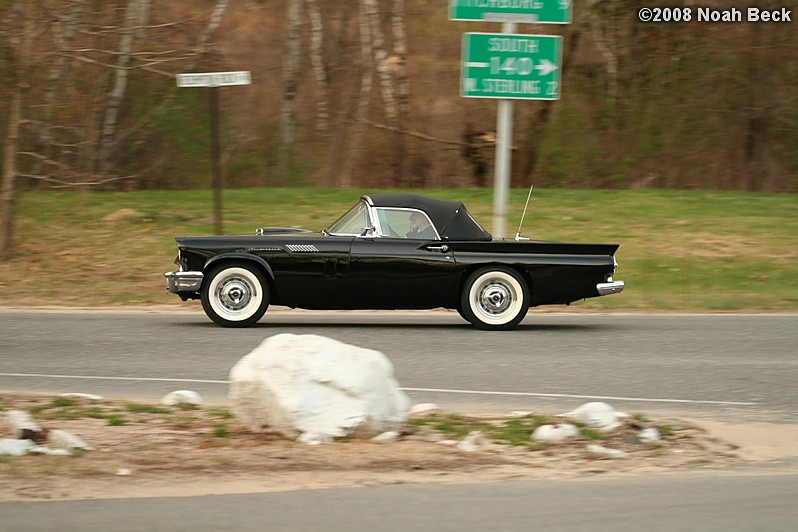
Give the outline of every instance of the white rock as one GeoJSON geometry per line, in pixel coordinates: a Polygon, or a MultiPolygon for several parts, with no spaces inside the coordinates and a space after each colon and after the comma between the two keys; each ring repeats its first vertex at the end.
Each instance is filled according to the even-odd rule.
{"type": "Polygon", "coordinates": [[[69,456],[73,454],[69,450],[61,448],[56,449],[52,449],[48,447],[44,446],[36,446],[29,450],[30,454],[52,455],[61,456],[69,456]]]}
{"type": "Polygon", "coordinates": [[[132,473],[131,469],[127,468],[119,468],[116,473],[116,476],[130,476],[132,473]]]}
{"type": "Polygon", "coordinates": [[[300,435],[297,439],[298,442],[303,443],[307,445],[316,445],[332,443],[333,439],[329,435],[310,432],[307,432],[300,435]]]}
{"type": "Polygon", "coordinates": [[[432,403],[420,403],[412,406],[409,411],[409,415],[417,415],[440,411],[439,405],[432,403]]]}
{"type": "Polygon", "coordinates": [[[31,440],[25,439],[2,439],[0,442],[0,455],[21,456],[28,454],[36,445],[31,440]]]}
{"type": "Polygon", "coordinates": [[[72,392],[68,393],[63,393],[59,395],[60,397],[69,398],[82,399],[94,401],[102,401],[103,397],[98,395],[83,393],[77,393],[72,392]]]}
{"type": "Polygon", "coordinates": [[[437,442],[437,444],[449,446],[456,446],[460,443],[456,440],[442,440],[437,442]]]}
{"type": "Polygon", "coordinates": [[[400,435],[399,431],[386,431],[372,438],[371,440],[377,442],[393,442],[398,440],[400,435]]]}
{"type": "Polygon", "coordinates": [[[94,449],[78,436],[63,430],[55,429],[48,432],[48,442],[51,446],[62,449],[73,450],[85,450],[89,451],[94,449]]]}
{"type": "Polygon", "coordinates": [[[461,450],[467,452],[475,452],[486,445],[487,441],[484,435],[481,431],[471,431],[464,439],[458,443],[456,447],[461,450]]]}
{"type": "Polygon", "coordinates": [[[637,436],[641,443],[649,443],[661,440],[661,435],[657,428],[648,428],[639,432],[637,436]]]}
{"type": "Polygon", "coordinates": [[[33,418],[27,411],[19,410],[9,410],[6,415],[12,436],[16,439],[22,439],[37,440],[43,434],[43,429],[33,418]]]}
{"type": "Polygon", "coordinates": [[[570,438],[579,436],[579,429],[574,425],[566,423],[560,423],[556,425],[551,424],[543,425],[536,428],[531,437],[532,440],[545,443],[558,443],[570,438]]]}
{"type": "Polygon", "coordinates": [[[529,411],[513,411],[508,415],[511,417],[524,417],[529,415],[533,413],[529,411]]]}
{"type": "Polygon", "coordinates": [[[619,418],[623,417],[627,417],[627,414],[615,411],[613,407],[604,402],[590,402],[582,405],[573,411],[562,416],[574,419],[588,427],[595,428],[611,429],[620,426],[619,418]]]}
{"type": "Polygon", "coordinates": [[[611,449],[597,444],[589,444],[586,448],[588,457],[599,459],[628,459],[632,457],[629,454],[623,451],[615,449],[611,449]]]}
{"type": "Polygon", "coordinates": [[[180,404],[199,405],[203,404],[203,400],[199,393],[189,390],[177,390],[165,395],[161,400],[161,404],[167,406],[175,406],[180,404]]]}
{"type": "Polygon", "coordinates": [[[377,351],[350,345],[318,335],[279,334],[265,340],[236,364],[230,371],[230,397],[233,412],[251,431],[260,432],[267,428],[291,438],[307,433],[331,437],[347,436],[357,431],[359,436],[367,437],[398,428],[406,421],[410,402],[395,380],[393,366],[386,356],[377,351]]]}

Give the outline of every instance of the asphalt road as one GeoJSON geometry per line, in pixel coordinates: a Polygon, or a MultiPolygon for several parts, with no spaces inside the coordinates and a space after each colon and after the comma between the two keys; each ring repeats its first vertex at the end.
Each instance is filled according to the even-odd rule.
{"type": "MultiPolygon", "coordinates": [[[[225,402],[228,369],[266,337],[279,333],[320,334],[384,352],[394,364],[398,381],[415,402],[432,402],[463,412],[525,410],[559,413],[590,400],[604,400],[625,411],[669,411],[732,421],[752,418],[795,422],[798,418],[798,316],[530,314],[516,332],[481,332],[465,324],[455,313],[269,313],[259,326],[244,330],[219,329],[199,313],[0,312],[0,390],[95,393],[106,396],[156,400],[173,389],[196,389],[210,402],[225,402]]],[[[38,502],[0,504],[0,529],[10,532],[64,530],[98,531],[335,530],[605,530],[788,531],[798,522],[798,475],[754,474],[741,470],[734,476],[661,475],[650,477],[462,485],[406,485],[200,497],[38,502]]]]}
{"type": "Polygon", "coordinates": [[[464,485],[403,485],[272,493],[181,498],[97,500],[0,504],[4,532],[74,531],[89,532],[137,532],[142,530],[199,532],[227,530],[248,531],[315,531],[319,530],[386,531],[455,531],[514,530],[652,532],[690,531],[711,532],[793,531],[798,520],[798,476],[792,475],[726,477],[666,477],[655,480],[641,478],[606,480],[518,482],[464,485]]]}
{"type": "Polygon", "coordinates": [[[472,328],[453,312],[377,313],[269,312],[256,328],[225,329],[215,326],[202,313],[0,312],[0,390],[94,393],[105,396],[156,400],[171,390],[190,389],[200,392],[207,402],[225,402],[229,369],[265,338],[280,333],[319,334],[384,352],[394,364],[398,381],[415,402],[431,402],[460,411],[504,413],[513,409],[551,413],[566,411],[590,400],[603,400],[624,411],[664,411],[733,419],[751,417],[798,422],[798,315],[692,315],[554,314],[531,312],[515,332],[484,332],[472,328]]]}

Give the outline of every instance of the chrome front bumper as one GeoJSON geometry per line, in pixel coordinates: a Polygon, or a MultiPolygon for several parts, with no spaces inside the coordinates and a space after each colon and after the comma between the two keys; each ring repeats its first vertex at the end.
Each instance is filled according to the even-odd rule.
{"type": "Polygon", "coordinates": [[[175,294],[182,292],[194,292],[199,291],[203,280],[203,273],[195,271],[179,271],[175,272],[168,272],[164,274],[166,278],[167,286],[166,285],[167,292],[175,294]]]}
{"type": "Polygon", "coordinates": [[[624,289],[624,281],[610,281],[612,282],[598,283],[596,286],[599,295],[602,296],[614,294],[622,292],[624,289]]]}

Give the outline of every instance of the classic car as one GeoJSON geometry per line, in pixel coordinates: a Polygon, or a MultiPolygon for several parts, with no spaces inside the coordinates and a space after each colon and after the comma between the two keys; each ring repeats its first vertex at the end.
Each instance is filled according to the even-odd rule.
{"type": "Polygon", "coordinates": [[[249,235],[176,237],[179,270],[166,273],[167,290],[184,300],[200,298],[205,313],[214,322],[225,327],[249,327],[261,319],[270,304],[305,309],[453,309],[479,329],[513,329],[534,305],[567,304],[578,300],[622,292],[624,281],[614,281],[616,244],[591,244],[495,239],[476,222],[462,202],[431,198],[414,194],[377,194],[365,195],[333,224],[319,232],[288,228],[264,227],[249,235]]]}

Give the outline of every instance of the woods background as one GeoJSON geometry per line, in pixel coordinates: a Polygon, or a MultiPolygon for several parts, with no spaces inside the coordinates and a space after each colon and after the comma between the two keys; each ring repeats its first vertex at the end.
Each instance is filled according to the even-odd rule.
{"type": "MultiPolygon", "coordinates": [[[[0,0],[0,137],[2,141],[3,193],[40,188],[96,188],[116,190],[207,187],[210,183],[208,89],[177,89],[176,73],[251,70],[253,85],[221,88],[223,169],[225,187],[318,185],[348,187],[489,186],[492,181],[496,101],[459,97],[461,38],[468,31],[499,32],[499,24],[449,21],[447,0],[118,0],[0,0]]],[[[640,6],[747,8],[725,0],[688,1],[575,0],[572,25],[519,25],[518,32],[564,35],[562,97],[560,101],[516,103],[512,186],[709,188],[798,192],[798,23],[640,23],[636,15],[640,6]]],[[[756,8],[794,8],[786,1],[756,0],[756,8]]]]}

